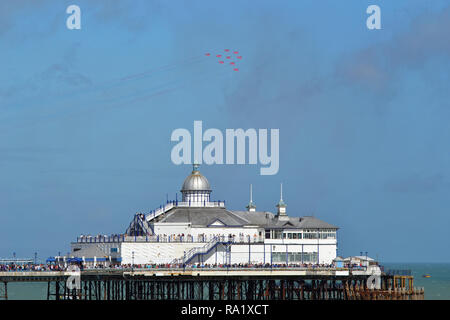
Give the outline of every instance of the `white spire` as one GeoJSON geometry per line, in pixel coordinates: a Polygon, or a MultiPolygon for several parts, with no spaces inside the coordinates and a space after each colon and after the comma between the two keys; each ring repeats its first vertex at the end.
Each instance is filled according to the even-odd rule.
{"type": "Polygon", "coordinates": [[[280,217],[280,216],[285,217],[287,217],[286,210],[286,205],[283,200],[283,195],[282,182],[280,185],[280,200],[276,207],[278,208],[277,212],[277,216],[280,217]]]}
{"type": "Polygon", "coordinates": [[[252,184],[250,184],[250,201],[246,208],[247,208],[248,211],[256,211],[256,207],[253,202],[252,199],[252,184]]]}
{"type": "Polygon", "coordinates": [[[280,184],[280,200],[282,203],[283,199],[283,186],[281,182],[280,184]]]}

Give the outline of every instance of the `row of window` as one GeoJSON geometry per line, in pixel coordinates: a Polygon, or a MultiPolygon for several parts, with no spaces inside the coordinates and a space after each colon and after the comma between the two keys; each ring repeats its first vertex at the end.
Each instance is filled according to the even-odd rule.
{"type": "Polygon", "coordinates": [[[322,231],[308,232],[309,230],[302,233],[300,232],[283,232],[283,230],[266,230],[265,234],[265,238],[268,239],[324,239],[336,239],[336,231],[322,231]]]}
{"type": "Polygon", "coordinates": [[[315,232],[313,233],[304,233],[304,239],[336,239],[336,233],[334,232],[329,232],[331,233],[325,232],[315,232]]]}
{"type": "Polygon", "coordinates": [[[305,252],[307,253],[287,252],[289,253],[283,252],[273,252],[272,255],[272,262],[275,263],[286,263],[286,261],[289,263],[316,263],[318,258],[318,256],[317,252],[311,252],[313,253],[305,252]]]}

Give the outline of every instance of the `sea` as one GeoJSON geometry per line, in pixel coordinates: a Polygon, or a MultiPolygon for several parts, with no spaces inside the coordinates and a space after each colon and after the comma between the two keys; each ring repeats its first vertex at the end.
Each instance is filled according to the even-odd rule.
{"type": "Polygon", "coordinates": [[[412,274],[414,277],[414,287],[425,287],[425,300],[450,300],[450,263],[381,263],[385,268],[385,272],[387,269],[396,270],[411,270],[412,274]],[[424,274],[429,274],[431,278],[424,278],[424,274]]]}
{"type": "MultiPolygon", "coordinates": [[[[385,270],[389,269],[394,270],[411,270],[412,274],[414,277],[414,287],[425,287],[425,300],[450,300],[450,263],[383,263],[385,270]],[[431,278],[423,278],[424,274],[429,274],[431,278]]],[[[17,282],[15,283],[8,283],[8,299],[13,300],[42,300],[47,298],[47,283],[29,283],[17,282]]]]}

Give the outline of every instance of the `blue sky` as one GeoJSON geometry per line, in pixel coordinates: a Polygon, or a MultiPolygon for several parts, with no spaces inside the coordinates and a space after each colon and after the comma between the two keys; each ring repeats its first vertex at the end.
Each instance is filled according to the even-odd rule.
{"type": "Polygon", "coordinates": [[[202,120],[204,128],[280,128],[280,171],[274,176],[259,176],[259,165],[202,166],[201,170],[211,182],[215,199],[226,199],[229,209],[242,210],[248,202],[248,184],[253,183],[254,200],[259,210],[274,211],[279,197],[279,183],[283,182],[288,214],[294,216],[313,215],[339,227],[339,255],[353,255],[365,250],[384,261],[409,262],[413,261],[450,262],[448,250],[450,218],[449,211],[450,171],[449,142],[450,7],[447,1],[339,1],[80,1],[17,1],[0,2],[0,257],[10,257],[14,251],[19,257],[31,257],[36,250],[41,258],[69,251],[69,243],[80,234],[107,234],[124,232],[134,212],[156,209],[168,196],[174,198],[191,167],[186,165],[176,166],[170,161],[170,133],[177,128],[193,129],[193,120],[202,120]],[[243,57],[237,72],[218,64],[213,57],[204,57],[205,52],[216,53],[226,48],[239,51],[243,57]],[[66,29],[66,8],[71,4],[79,5],[82,12],[82,30],[66,29]],[[366,9],[371,3],[381,6],[382,30],[366,29],[366,9]]]}

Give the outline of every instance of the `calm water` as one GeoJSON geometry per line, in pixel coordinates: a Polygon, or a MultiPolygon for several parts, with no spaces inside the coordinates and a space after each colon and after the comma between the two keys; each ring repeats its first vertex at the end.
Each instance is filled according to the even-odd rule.
{"type": "Polygon", "coordinates": [[[450,263],[384,263],[385,269],[410,269],[414,278],[414,287],[425,287],[425,299],[430,300],[450,300],[450,263]],[[430,274],[432,278],[423,278],[423,274],[430,274]]]}
{"type": "MultiPolygon", "coordinates": [[[[425,287],[425,299],[441,299],[450,300],[450,264],[426,263],[384,263],[386,269],[411,269],[414,277],[414,286],[419,287],[425,287]],[[423,274],[430,274],[432,278],[423,278],[423,274]]],[[[47,289],[47,283],[8,283],[8,293],[9,299],[29,299],[33,300],[46,299],[47,289]]]]}

